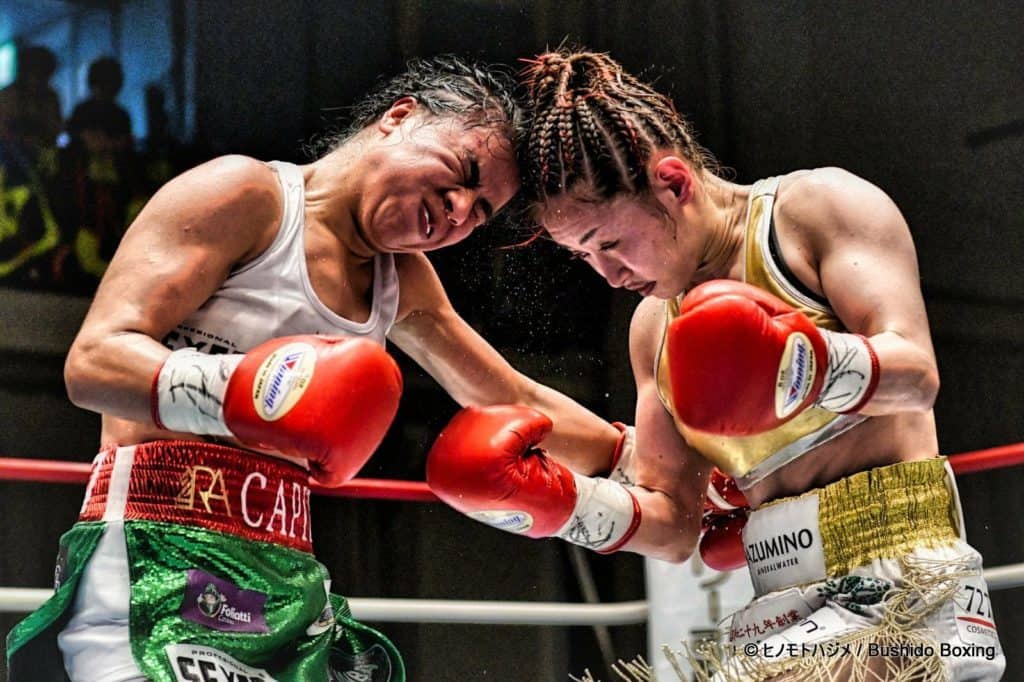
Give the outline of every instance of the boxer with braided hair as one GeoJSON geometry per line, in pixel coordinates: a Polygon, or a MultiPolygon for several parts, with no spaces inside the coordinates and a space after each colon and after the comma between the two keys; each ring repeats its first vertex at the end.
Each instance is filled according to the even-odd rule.
{"type": "MultiPolygon", "coordinates": [[[[989,606],[970,614],[972,594],[987,595],[978,553],[966,543],[953,473],[938,452],[932,408],[938,380],[910,232],[900,212],[884,191],[837,167],[797,171],[744,186],[724,180],[670,99],[633,77],[606,54],[560,52],[533,59],[524,75],[531,99],[522,174],[538,222],[552,238],[589,262],[611,285],[635,290],[644,296],[631,322],[630,345],[638,392],[636,448],[638,489],[666,491],[668,509],[690,499],[713,464],[734,478],[752,510],[743,533],[744,553],[758,597],[733,618],[729,633],[733,645],[755,644],[756,656],[727,656],[720,678],[825,679],[998,678],[1005,663],[989,606]],[[859,654],[833,660],[770,655],[782,645],[834,643],[859,646],[859,654]],[[568,104],[570,137],[538,142],[555,102],[568,104]],[[897,653],[921,642],[932,643],[932,657],[897,653]]],[[[641,524],[627,549],[665,542],[667,527],[641,524]]],[[[676,527],[690,537],[699,531],[686,514],[676,527]]]]}
{"type": "MultiPolygon", "coordinates": [[[[727,647],[705,653],[718,662],[716,680],[824,680],[999,679],[1005,663],[989,605],[980,556],[965,540],[954,476],[938,450],[932,406],[939,384],[910,231],[900,211],[882,190],[841,168],[799,170],[744,186],[724,179],[670,99],[636,78],[606,54],[561,50],[530,59],[522,77],[528,93],[529,129],[519,148],[525,195],[543,232],[591,265],[611,286],[628,288],[643,297],[632,318],[629,343],[637,390],[636,433],[631,455],[636,485],[628,487],[642,512],[640,524],[622,549],[678,559],[691,553],[697,542],[708,477],[713,465],[735,479],[739,493],[728,507],[751,506],[741,542],[757,597],[730,620],[727,647]]],[[[736,529],[743,515],[732,515],[724,525],[712,517],[710,527],[736,529]]]]}

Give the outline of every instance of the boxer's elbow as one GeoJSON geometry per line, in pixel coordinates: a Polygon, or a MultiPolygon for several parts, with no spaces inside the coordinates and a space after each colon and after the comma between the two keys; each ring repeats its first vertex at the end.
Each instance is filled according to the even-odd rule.
{"type": "Polygon", "coordinates": [[[76,340],[69,351],[64,364],[64,379],[66,392],[69,399],[74,405],[84,409],[96,409],[96,403],[99,393],[102,389],[101,382],[97,381],[99,372],[95,358],[97,354],[96,344],[86,341],[76,340]]]}
{"type": "Polygon", "coordinates": [[[690,558],[696,549],[696,542],[681,535],[654,548],[645,554],[651,558],[657,559],[668,563],[679,564],[683,563],[690,558]]]}
{"type": "Polygon", "coordinates": [[[901,394],[895,404],[899,406],[899,411],[925,412],[932,409],[936,400],[940,385],[940,381],[938,371],[934,361],[924,357],[911,369],[905,373],[901,394]]]}
{"type": "Polygon", "coordinates": [[[917,402],[918,406],[921,411],[927,411],[932,409],[936,400],[940,386],[940,380],[938,370],[934,363],[931,363],[922,374],[918,388],[917,402]]]}
{"type": "Polygon", "coordinates": [[[873,397],[864,413],[870,416],[906,412],[925,412],[932,409],[938,394],[940,381],[936,360],[930,346],[910,341],[903,334],[893,331],[870,337],[880,362],[880,373],[878,385],[873,397]]]}
{"type": "Polygon", "coordinates": [[[683,563],[696,551],[700,534],[684,522],[675,524],[642,524],[636,538],[636,544],[632,546],[627,545],[627,549],[640,553],[650,558],[656,559],[670,563],[683,563]]]}

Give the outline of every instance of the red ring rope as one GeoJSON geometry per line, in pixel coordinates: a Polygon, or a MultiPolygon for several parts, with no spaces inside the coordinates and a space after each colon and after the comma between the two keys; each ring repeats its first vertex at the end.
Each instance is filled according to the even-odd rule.
{"type": "MultiPolygon", "coordinates": [[[[424,482],[381,479],[357,478],[337,488],[327,488],[314,485],[312,491],[326,496],[368,499],[434,502],[439,501],[424,482]]],[[[85,463],[0,457],[0,480],[54,483],[70,483],[85,484],[88,480],[91,464],[85,463]]],[[[1024,464],[1024,442],[953,455],[948,458],[955,473],[966,474],[1024,464]]]]}
{"type": "MultiPolygon", "coordinates": [[[[437,497],[432,493],[424,482],[362,478],[356,478],[337,488],[329,488],[316,485],[310,486],[314,492],[325,496],[427,502],[438,502],[437,497]]],[[[92,467],[89,463],[67,462],[36,459],[24,459],[0,457],[0,480],[52,483],[86,484],[92,467]]]]}

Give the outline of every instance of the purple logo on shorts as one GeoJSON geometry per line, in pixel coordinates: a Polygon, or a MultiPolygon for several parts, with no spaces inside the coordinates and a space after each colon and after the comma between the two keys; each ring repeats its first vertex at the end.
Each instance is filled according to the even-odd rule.
{"type": "Polygon", "coordinates": [[[183,618],[212,629],[234,632],[269,633],[264,616],[265,593],[241,589],[232,583],[197,569],[189,569],[187,573],[186,590],[181,612],[183,618]]]}

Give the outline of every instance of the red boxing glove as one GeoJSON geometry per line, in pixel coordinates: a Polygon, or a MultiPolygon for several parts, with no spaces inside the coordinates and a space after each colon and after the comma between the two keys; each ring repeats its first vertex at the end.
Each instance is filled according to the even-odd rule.
{"type": "Polygon", "coordinates": [[[612,422],[613,426],[620,431],[620,437],[612,456],[612,462],[607,478],[624,485],[635,485],[637,475],[636,470],[635,445],[635,427],[626,425],[620,422],[612,422]]]}
{"type": "Polygon", "coordinates": [[[325,337],[308,335],[277,338],[258,345],[244,355],[206,355],[187,348],[171,353],[155,378],[152,399],[154,423],[163,428],[200,434],[231,436],[248,446],[308,460],[315,479],[323,485],[338,486],[353,477],[379,446],[397,411],[403,381],[396,363],[379,344],[364,338],[325,337]]]}
{"type": "Polygon", "coordinates": [[[738,509],[749,509],[749,504],[744,494],[738,487],[735,480],[714,466],[710,472],[704,507],[705,513],[725,514],[738,509]]]}
{"type": "Polygon", "coordinates": [[[702,534],[699,545],[699,550],[704,564],[715,570],[722,571],[734,570],[746,565],[744,548],[742,540],[742,530],[745,525],[749,508],[748,502],[733,479],[714,467],[709,477],[702,521],[702,534]]]}
{"type": "Polygon", "coordinates": [[[742,537],[742,531],[747,521],[747,510],[738,510],[729,514],[706,516],[702,523],[702,534],[699,544],[701,558],[705,565],[717,571],[729,571],[746,566],[745,552],[742,537]]]}
{"type": "Polygon", "coordinates": [[[686,425],[702,431],[725,435],[747,435],[768,431],[788,421],[813,404],[835,412],[855,412],[870,399],[878,380],[878,359],[864,337],[819,329],[802,313],[767,292],[741,282],[721,280],[701,284],[686,295],[681,304],[679,316],[669,324],[667,350],[674,405],[679,419],[686,425]]]}
{"type": "Polygon", "coordinates": [[[640,520],[639,506],[632,494],[621,484],[602,478],[591,478],[577,474],[551,458],[536,445],[550,433],[553,425],[548,417],[528,407],[517,405],[468,407],[459,412],[442,432],[428,455],[426,471],[428,485],[439,498],[462,513],[494,527],[534,538],[556,536],[603,553],[613,552],[625,545],[638,527],[640,520]]]}

